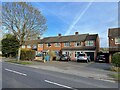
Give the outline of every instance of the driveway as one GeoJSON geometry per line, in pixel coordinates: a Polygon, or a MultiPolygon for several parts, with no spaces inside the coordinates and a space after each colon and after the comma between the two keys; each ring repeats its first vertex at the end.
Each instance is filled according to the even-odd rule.
{"type": "Polygon", "coordinates": [[[87,65],[88,68],[95,68],[103,70],[110,70],[111,66],[111,64],[105,63],[97,63],[93,62],[93,63],[87,65]]]}
{"type": "Polygon", "coordinates": [[[85,77],[89,78],[93,78],[98,80],[102,79],[100,80],[114,80],[107,75],[115,73],[117,72],[113,72],[109,70],[106,70],[110,68],[110,65],[109,64],[101,63],[89,62],[91,63],[84,63],[78,62],[80,63],[74,62],[69,61],[71,62],[56,61],[53,61],[51,62],[42,63],[40,62],[34,62],[34,64],[32,65],[27,65],[28,67],[32,67],[34,68],[46,70],[58,72],[67,74],[71,74],[73,75],[85,77]]]}

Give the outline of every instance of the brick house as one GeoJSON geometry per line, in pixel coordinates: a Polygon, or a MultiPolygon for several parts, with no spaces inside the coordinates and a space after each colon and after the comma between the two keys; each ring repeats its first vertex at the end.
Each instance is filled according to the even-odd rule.
{"type": "Polygon", "coordinates": [[[32,40],[24,41],[26,42],[22,45],[22,49],[31,49],[36,51],[36,55],[38,53],[37,50],[38,42],[39,44],[40,40],[39,38],[36,40],[32,40]]]}
{"type": "Polygon", "coordinates": [[[120,52],[120,28],[111,28],[108,30],[108,34],[109,46],[109,62],[111,62],[111,58],[114,53],[119,52],[120,52]]]}
{"type": "Polygon", "coordinates": [[[99,38],[98,34],[80,34],[77,32],[75,32],[75,35],[61,36],[61,34],[58,34],[58,36],[52,37],[46,37],[40,40],[39,44],[38,45],[37,51],[40,52],[46,52],[50,50],[55,51],[57,53],[59,53],[61,50],[63,54],[67,54],[72,58],[70,59],[75,60],[77,56],[77,54],[84,52],[87,53],[88,56],[90,56],[91,60],[95,60],[95,59],[97,55],[98,50],[99,52],[99,38]]]}

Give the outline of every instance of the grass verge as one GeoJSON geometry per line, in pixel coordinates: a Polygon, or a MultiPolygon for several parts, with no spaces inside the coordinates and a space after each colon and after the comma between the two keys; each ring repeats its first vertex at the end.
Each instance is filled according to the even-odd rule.
{"type": "Polygon", "coordinates": [[[30,61],[21,61],[11,60],[9,60],[4,62],[7,62],[19,64],[25,65],[32,64],[32,62],[30,61]]]}
{"type": "Polygon", "coordinates": [[[116,81],[120,82],[120,74],[110,74],[109,76],[115,80],[116,81]]]}

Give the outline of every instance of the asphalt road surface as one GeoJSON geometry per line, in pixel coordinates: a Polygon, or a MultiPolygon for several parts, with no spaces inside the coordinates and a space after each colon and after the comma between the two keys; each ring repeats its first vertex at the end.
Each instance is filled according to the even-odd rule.
{"type": "Polygon", "coordinates": [[[74,90],[78,90],[80,88],[118,88],[118,83],[109,82],[107,81],[97,80],[93,78],[87,78],[73,75],[65,74],[57,72],[49,71],[40,69],[36,69],[24,66],[12,64],[6,62],[2,62],[2,88],[65,88],[74,90]]]}

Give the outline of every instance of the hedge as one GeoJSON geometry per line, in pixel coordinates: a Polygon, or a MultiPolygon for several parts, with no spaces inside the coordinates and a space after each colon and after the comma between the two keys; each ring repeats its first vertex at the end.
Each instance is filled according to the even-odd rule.
{"type": "Polygon", "coordinates": [[[113,54],[112,59],[112,64],[116,67],[120,67],[120,52],[113,54]]]}
{"type": "Polygon", "coordinates": [[[23,60],[33,60],[35,57],[35,51],[33,50],[27,49],[23,49],[22,48],[21,53],[20,59],[23,60]]]}

